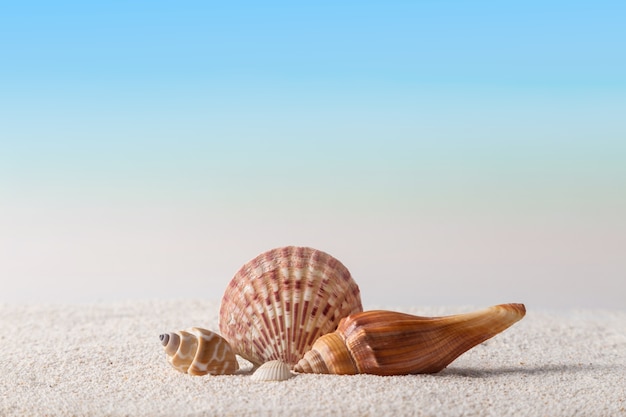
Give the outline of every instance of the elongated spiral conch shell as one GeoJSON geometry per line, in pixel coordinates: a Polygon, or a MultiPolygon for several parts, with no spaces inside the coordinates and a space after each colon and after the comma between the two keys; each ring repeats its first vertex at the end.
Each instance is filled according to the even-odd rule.
{"type": "Polygon", "coordinates": [[[344,265],[327,253],[310,248],[290,246],[271,250],[259,255],[241,267],[229,284],[223,296],[219,314],[220,333],[226,338],[237,354],[257,365],[273,360],[280,360],[292,366],[298,362],[320,336],[335,330],[340,320],[350,314],[362,311],[359,288],[344,265]]]}
{"type": "Polygon", "coordinates": [[[440,371],[466,351],[501,332],[524,317],[525,309],[524,304],[502,304],[470,313],[443,317],[422,317],[391,311],[369,311],[351,315],[342,320],[335,332],[323,336],[314,343],[312,348],[295,367],[295,371],[305,373],[342,374],[352,374],[363,373],[381,375],[396,375],[422,373],[435,373],[440,371]]]}
{"type": "Polygon", "coordinates": [[[273,360],[263,364],[252,374],[251,379],[255,381],[282,381],[291,378],[293,375],[288,364],[279,360],[273,360]]]}
{"type": "Polygon", "coordinates": [[[168,362],[176,369],[181,372],[193,375],[204,375],[208,374],[215,375],[232,374],[238,370],[239,366],[233,350],[224,338],[211,331],[196,327],[187,330],[169,333],[161,334],[160,339],[168,358],[168,362]]]}

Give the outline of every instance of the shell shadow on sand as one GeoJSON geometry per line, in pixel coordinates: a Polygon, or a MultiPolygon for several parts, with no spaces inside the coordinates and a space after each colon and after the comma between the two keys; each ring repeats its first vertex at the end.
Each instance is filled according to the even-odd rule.
{"type": "Polygon", "coordinates": [[[554,374],[570,374],[585,373],[591,370],[601,372],[604,370],[614,370],[615,366],[606,365],[584,364],[552,364],[548,365],[521,365],[517,367],[508,366],[488,369],[484,368],[464,367],[457,367],[453,366],[445,369],[435,375],[441,377],[487,378],[496,377],[500,377],[506,375],[519,375],[536,376],[554,374]]]}

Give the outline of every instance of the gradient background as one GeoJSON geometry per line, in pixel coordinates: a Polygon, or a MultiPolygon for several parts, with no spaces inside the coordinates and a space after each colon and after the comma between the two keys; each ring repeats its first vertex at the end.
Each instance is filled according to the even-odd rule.
{"type": "Polygon", "coordinates": [[[311,2],[178,2],[15,2],[0,7],[0,302],[86,302],[141,298],[200,298],[219,300],[229,280],[243,263],[266,249],[291,244],[313,246],[339,258],[360,284],[365,306],[487,305],[503,302],[525,302],[532,308],[626,308],[626,7],[623,2],[592,1],[463,2],[459,1],[311,2]]]}

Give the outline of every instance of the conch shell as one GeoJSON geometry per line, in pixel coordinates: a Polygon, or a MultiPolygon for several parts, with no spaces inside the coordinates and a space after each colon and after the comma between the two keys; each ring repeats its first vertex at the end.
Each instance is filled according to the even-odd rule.
{"type": "Polygon", "coordinates": [[[334,331],[342,318],[362,310],[359,288],[344,265],[327,253],[310,248],[290,246],[271,250],[259,255],[241,267],[229,284],[223,296],[219,314],[220,332],[237,354],[257,365],[273,360],[280,360],[292,366],[296,364],[312,346],[316,339],[325,334],[334,331]]]}
{"type": "Polygon", "coordinates": [[[210,374],[215,375],[232,374],[239,369],[238,362],[232,349],[225,339],[211,331],[196,327],[186,330],[169,333],[161,334],[160,339],[168,358],[168,362],[176,369],[181,372],[193,375],[201,375],[210,374]]]}
{"type": "Polygon", "coordinates": [[[442,317],[422,317],[390,311],[369,311],[350,315],[342,320],[335,332],[322,336],[296,365],[294,371],[304,373],[347,374],[363,373],[381,375],[395,375],[439,372],[466,351],[501,332],[525,316],[525,308],[523,304],[504,304],[494,306],[471,313],[442,317]]]}

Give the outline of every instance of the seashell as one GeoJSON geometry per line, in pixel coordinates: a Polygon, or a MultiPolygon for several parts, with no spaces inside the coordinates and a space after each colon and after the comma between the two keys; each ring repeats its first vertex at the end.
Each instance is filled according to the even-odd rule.
{"type": "Polygon", "coordinates": [[[251,377],[252,380],[257,381],[282,381],[291,378],[293,375],[288,364],[279,360],[273,360],[263,364],[255,371],[251,377]]]}
{"type": "Polygon", "coordinates": [[[320,336],[335,330],[340,320],[347,315],[362,311],[359,289],[348,270],[341,262],[324,252],[310,248],[289,246],[271,250],[259,255],[241,267],[229,284],[223,296],[219,316],[219,325],[221,333],[229,342],[237,354],[257,365],[273,360],[280,360],[292,366],[298,362],[320,336]]]}
{"type": "Polygon", "coordinates": [[[210,374],[214,375],[231,374],[238,370],[239,366],[233,350],[224,338],[211,331],[196,327],[183,331],[161,334],[160,339],[168,358],[168,362],[178,371],[194,375],[201,375],[210,374]]]}
{"type": "Polygon", "coordinates": [[[315,342],[312,348],[295,367],[295,371],[305,373],[350,374],[363,373],[381,375],[395,375],[439,372],[466,351],[501,332],[525,316],[525,306],[521,304],[504,304],[494,306],[471,313],[442,317],[422,317],[390,311],[369,311],[351,315],[342,320],[335,332],[323,336],[315,342]]]}

